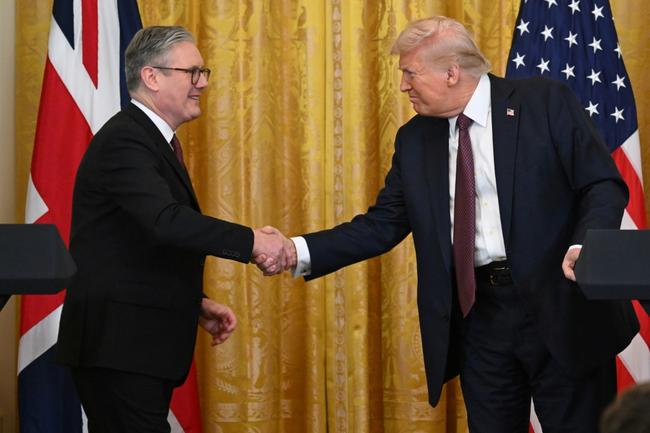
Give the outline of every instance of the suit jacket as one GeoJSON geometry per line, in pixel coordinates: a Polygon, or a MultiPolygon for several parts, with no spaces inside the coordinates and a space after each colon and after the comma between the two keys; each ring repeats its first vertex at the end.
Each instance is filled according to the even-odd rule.
{"type": "MultiPolygon", "coordinates": [[[[584,374],[625,348],[639,327],[630,302],[586,300],[578,287],[563,276],[561,264],[569,245],[581,243],[586,231],[593,228],[618,228],[627,199],[627,190],[605,146],[580,104],[566,86],[546,79],[510,80],[490,76],[495,170],[502,230],[515,288],[521,295],[551,353],[570,375],[584,374]],[[514,116],[506,114],[508,109],[514,110],[514,116]]],[[[312,279],[350,264],[388,251],[412,231],[416,251],[418,274],[418,308],[430,402],[437,405],[443,383],[459,373],[459,354],[456,348],[460,320],[453,302],[455,287],[450,226],[448,165],[449,124],[447,120],[417,115],[399,129],[392,164],[375,204],[366,213],[334,228],[305,236],[312,260],[312,279]]]]}
{"type": "Polygon", "coordinates": [[[139,108],[131,104],[106,123],[94,137],[80,164],[74,187],[70,249],[78,268],[77,276],[67,291],[62,313],[58,344],[58,360],[73,366],[97,366],[182,381],[188,372],[193,352],[201,300],[204,259],[207,254],[244,262],[249,262],[253,244],[253,231],[249,228],[202,215],[188,175],[155,125],[139,108]]]}

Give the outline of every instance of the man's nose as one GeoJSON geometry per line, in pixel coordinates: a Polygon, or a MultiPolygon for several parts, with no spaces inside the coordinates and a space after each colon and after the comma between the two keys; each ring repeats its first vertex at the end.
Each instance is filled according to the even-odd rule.
{"type": "Polygon", "coordinates": [[[402,75],[400,83],[400,91],[402,92],[406,92],[412,88],[408,79],[406,79],[405,75],[402,75]]]}
{"type": "Polygon", "coordinates": [[[194,86],[198,89],[202,89],[208,86],[208,80],[207,76],[203,73],[202,72],[199,76],[199,79],[194,86]]]}

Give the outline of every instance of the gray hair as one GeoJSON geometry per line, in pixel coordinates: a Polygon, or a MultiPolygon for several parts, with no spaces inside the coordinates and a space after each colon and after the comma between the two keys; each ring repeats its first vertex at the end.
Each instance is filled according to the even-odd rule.
{"type": "Polygon", "coordinates": [[[426,47],[423,53],[423,59],[431,63],[443,61],[456,62],[464,70],[474,76],[478,77],[491,69],[490,63],[480,51],[471,34],[462,24],[455,20],[444,16],[435,16],[429,18],[413,21],[401,32],[392,47],[391,54],[402,54],[418,47],[426,47]]]}
{"type": "Polygon", "coordinates": [[[179,26],[151,26],[140,30],[136,33],[130,42],[125,52],[125,70],[127,89],[131,92],[137,90],[141,82],[140,75],[141,69],[145,66],[155,64],[162,66],[166,66],[166,56],[173,45],[180,42],[188,42],[195,43],[195,40],[191,33],[184,28],[179,26]]]}

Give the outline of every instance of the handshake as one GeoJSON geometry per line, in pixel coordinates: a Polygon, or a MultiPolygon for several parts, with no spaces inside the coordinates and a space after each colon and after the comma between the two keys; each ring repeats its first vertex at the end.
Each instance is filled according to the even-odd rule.
{"type": "Polygon", "coordinates": [[[251,261],[255,263],[265,276],[274,275],[291,269],[295,267],[297,262],[297,255],[294,243],[275,228],[270,226],[254,230],[254,242],[251,261]]]}

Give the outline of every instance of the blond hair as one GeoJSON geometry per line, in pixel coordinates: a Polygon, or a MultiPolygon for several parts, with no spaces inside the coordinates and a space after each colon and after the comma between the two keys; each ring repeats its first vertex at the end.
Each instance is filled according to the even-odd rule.
{"type": "Polygon", "coordinates": [[[474,76],[478,77],[491,69],[490,63],[480,51],[471,34],[462,24],[455,20],[444,16],[436,16],[413,21],[401,32],[392,47],[391,54],[400,55],[416,48],[424,47],[423,59],[431,64],[445,62],[456,63],[464,70],[474,76]]]}

